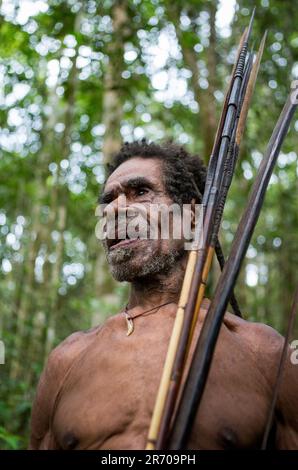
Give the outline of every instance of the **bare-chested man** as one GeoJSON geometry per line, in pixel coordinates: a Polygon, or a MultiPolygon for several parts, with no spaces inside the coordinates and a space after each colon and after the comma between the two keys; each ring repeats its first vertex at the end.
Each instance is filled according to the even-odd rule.
{"type": "MultiPolygon", "coordinates": [[[[134,332],[127,337],[127,324],[124,311],[108,319],[104,324],[86,332],[78,332],[71,335],[51,353],[39,384],[32,414],[31,449],[144,449],[162,369],[173,324],[187,257],[182,239],[154,239],[106,240],[104,244],[110,269],[117,280],[132,283],[127,312],[134,318],[134,332]]],[[[203,398],[188,445],[193,449],[253,449],[260,448],[283,341],[278,333],[266,325],[248,322],[228,313],[224,319],[203,398]]],[[[149,208],[150,204],[190,203],[198,198],[195,186],[202,192],[204,184],[204,171],[199,158],[190,156],[176,145],[159,146],[143,142],[125,145],[114,160],[101,199],[107,210],[122,210],[138,202],[149,208]]],[[[298,366],[291,363],[289,352],[270,437],[270,446],[277,449],[298,449],[298,366]]],[[[198,337],[208,304],[205,298],[196,331],[198,337]]]]}

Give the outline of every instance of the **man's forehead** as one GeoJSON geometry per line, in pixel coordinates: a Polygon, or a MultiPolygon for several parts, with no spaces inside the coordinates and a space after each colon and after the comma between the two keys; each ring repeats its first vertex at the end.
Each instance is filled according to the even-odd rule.
{"type": "Polygon", "coordinates": [[[161,169],[161,164],[160,160],[152,158],[132,157],[117,167],[115,171],[110,175],[105,185],[105,189],[118,183],[123,184],[127,181],[132,178],[145,178],[153,183],[161,183],[160,173],[161,169]]]}

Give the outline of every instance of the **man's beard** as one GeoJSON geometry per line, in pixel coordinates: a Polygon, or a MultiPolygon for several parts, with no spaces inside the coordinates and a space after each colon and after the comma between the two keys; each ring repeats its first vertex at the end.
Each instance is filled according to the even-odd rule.
{"type": "Polygon", "coordinates": [[[107,259],[111,273],[116,280],[120,282],[126,281],[131,282],[137,279],[150,278],[155,275],[161,273],[165,274],[170,272],[176,265],[178,260],[184,255],[184,250],[177,250],[173,249],[166,253],[162,253],[157,250],[155,251],[149,248],[149,250],[144,250],[141,255],[133,248],[129,247],[120,247],[108,252],[108,248],[104,244],[107,259]]]}

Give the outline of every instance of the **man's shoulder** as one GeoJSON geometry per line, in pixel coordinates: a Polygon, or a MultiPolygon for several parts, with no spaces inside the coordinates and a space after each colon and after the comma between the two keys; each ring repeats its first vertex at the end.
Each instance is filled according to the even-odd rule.
{"type": "MultiPolygon", "coordinates": [[[[268,325],[263,323],[247,320],[227,311],[224,316],[223,322],[227,329],[232,333],[236,333],[236,335],[254,351],[260,353],[264,353],[275,354],[280,352],[284,339],[275,329],[268,325]]],[[[206,315],[211,302],[209,299],[205,298],[203,302],[205,313],[206,315]]]]}
{"type": "Polygon", "coordinates": [[[49,355],[47,363],[47,369],[51,369],[53,371],[59,369],[60,373],[61,373],[70,367],[73,362],[94,340],[100,331],[103,325],[100,325],[84,331],[84,330],[75,332],[71,334],[67,337],[58,345],[53,349],[49,355]]]}
{"type": "Polygon", "coordinates": [[[110,331],[118,328],[120,319],[122,319],[122,312],[120,312],[107,318],[102,324],[93,327],[87,330],[83,330],[72,333],[57,346],[53,349],[48,358],[48,363],[52,368],[56,365],[60,368],[64,366],[66,367],[76,359],[87,348],[95,341],[97,337],[105,331],[106,333],[110,334],[110,331]]]}
{"type": "Polygon", "coordinates": [[[276,358],[277,355],[280,354],[284,339],[282,335],[277,332],[274,328],[266,324],[242,319],[231,314],[227,314],[225,317],[225,321],[226,325],[236,332],[240,337],[255,353],[276,358]]]}

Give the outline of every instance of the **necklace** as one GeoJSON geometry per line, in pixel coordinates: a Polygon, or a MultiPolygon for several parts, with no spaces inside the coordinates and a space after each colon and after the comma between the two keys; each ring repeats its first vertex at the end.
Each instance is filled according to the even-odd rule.
{"type": "Polygon", "coordinates": [[[168,302],[167,302],[140,313],[134,316],[130,315],[128,312],[128,303],[125,307],[124,313],[126,321],[127,327],[127,333],[126,335],[128,336],[132,334],[134,330],[134,325],[133,320],[138,317],[141,316],[151,313],[157,313],[158,310],[162,307],[172,303],[176,303],[174,301],[170,301],[168,302]],[[152,311],[157,310],[154,312],[152,311]]]}

